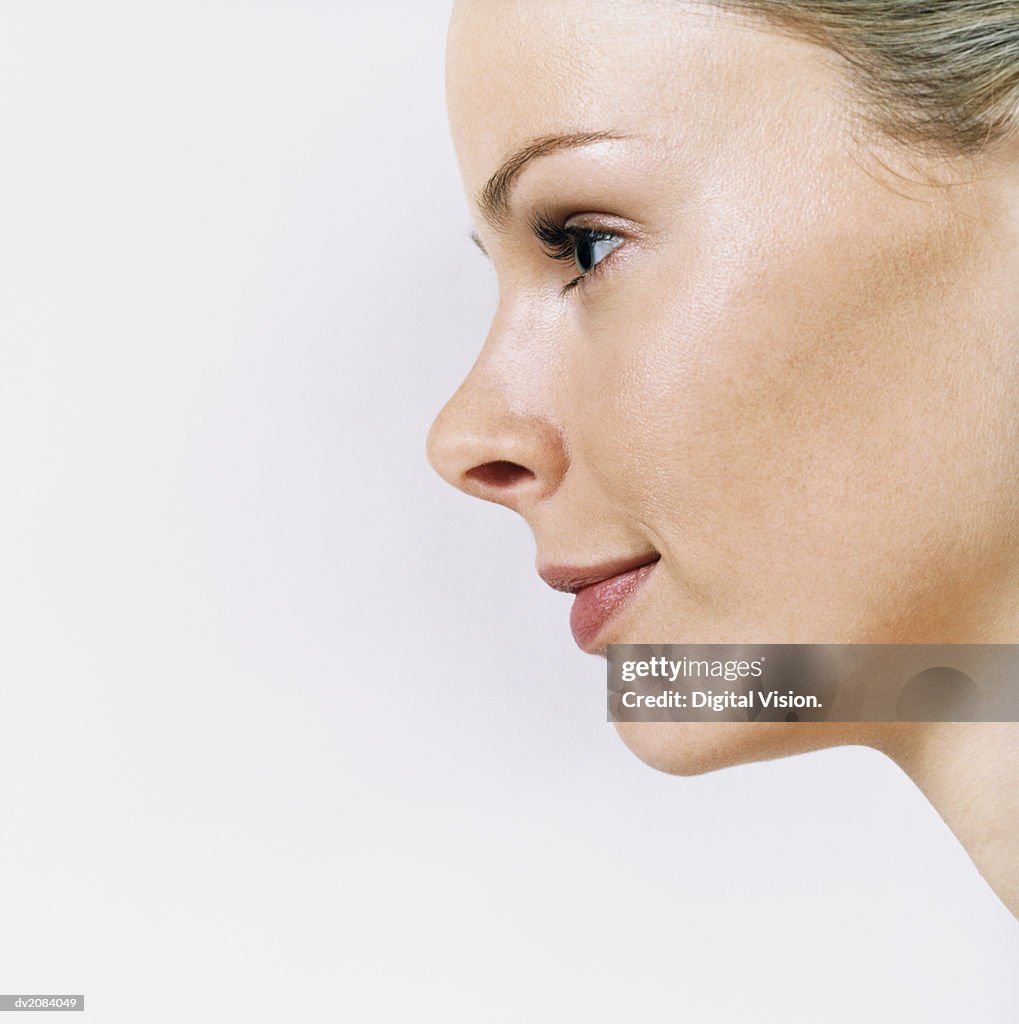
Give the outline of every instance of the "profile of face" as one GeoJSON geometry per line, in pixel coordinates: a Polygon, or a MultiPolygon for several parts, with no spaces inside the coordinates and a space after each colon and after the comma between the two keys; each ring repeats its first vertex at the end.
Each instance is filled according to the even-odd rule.
{"type": "MultiPolygon", "coordinates": [[[[611,643],[933,643],[1018,641],[1019,289],[1015,288],[1015,180],[980,163],[925,156],[868,130],[853,86],[829,50],[709,4],[646,0],[459,0],[447,39],[449,122],[478,240],[500,282],[498,307],[477,363],[436,420],[428,442],[431,462],[445,478],[471,495],[508,506],[526,518],[536,538],[538,571],[554,586],[578,592],[571,623],[580,646],[595,654],[611,643]]],[[[861,724],[669,723],[619,726],[626,743],[651,765],[683,774],[845,742],[872,742],[861,724]]]]}

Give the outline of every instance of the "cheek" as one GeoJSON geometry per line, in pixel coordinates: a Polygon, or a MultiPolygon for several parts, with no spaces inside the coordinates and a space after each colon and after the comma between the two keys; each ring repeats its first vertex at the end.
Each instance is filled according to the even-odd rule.
{"type": "MultiPolygon", "coordinates": [[[[696,265],[713,270],[662,275],[649,289],[614,308],[586,374],[605,401],[585,423],[583,446],[595,453],[600,486],[650,530],[686,585],[716,610],[764,606],[781,593],[791,618],[831,611],[830,623],[858,618],[862,630],[891,613],[882,603],[920,602],[922,592],[957,573],[990,538],[995,501],[985,531],[958,499],[961,493],[988,495],[1004,478],[1000,456],[1005,426],[986,411],[1007,408],[1006,395],[987,392],[994,359],[959,347],[976,315],[968,300],[978,270],[969,240],[944,218],[893,204],[874,213],[872,231],[863,212],[781,232],[778,222],[761,226],[761,234],[745,236],[740,260],[704,242],[696,265]]],[[[730,238],[715,225],[704,237],[730,238]]]]}

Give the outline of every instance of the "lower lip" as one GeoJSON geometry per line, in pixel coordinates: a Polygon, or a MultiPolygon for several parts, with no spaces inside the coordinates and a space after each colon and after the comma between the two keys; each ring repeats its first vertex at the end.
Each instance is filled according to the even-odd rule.
{"type": "Polygon", "coordinates": [[[641,586],[657,565],[657,561],[615,576],[584,588],[576,593],[570,616],[571,629],[578,646],[589,652],[594,649],[594,642],[610,620],[616,616],[641,586]]]}

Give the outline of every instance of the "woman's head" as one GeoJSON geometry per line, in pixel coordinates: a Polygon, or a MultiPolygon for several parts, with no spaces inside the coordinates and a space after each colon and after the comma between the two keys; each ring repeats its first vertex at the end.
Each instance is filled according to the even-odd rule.
{"type": "MultiPolygon", "coordinates": [[[[436,469],[465,492],[515,508],[534,530],[539,570],[553,583],[575,588],[610,571],[658,561],[578,598],[575,632],[584,649],[601,652],[608,643],[982,642],[1019,640],[1019,159],[1006,113],[1016,109],[1015,63],[964,113],[934,118],[934,98],[909,94],[893,111],[887,82],[863,85],[865,32],[832,37],[834,10],[1004,8],[1005,4],[685,2],[678,0],[463,0],[450,26],[447,81],[451,128],[477,234],[499,277],[499,305],[478,362],[433,426],[429,451],[436,469]],[[813,11],[814,27],[791,32],[795,10],[813,11]]],[[[658,766],[684,772],[865,736],[828,725],[628,726],[627,743],[658,766]]]]}

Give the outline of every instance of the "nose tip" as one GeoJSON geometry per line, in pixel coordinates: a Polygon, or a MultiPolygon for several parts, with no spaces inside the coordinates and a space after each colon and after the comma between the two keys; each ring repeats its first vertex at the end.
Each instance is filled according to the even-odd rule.
{"type": "Polygon", "coordinates": [[[429,432],[427,448],[429,460],[436,471],[452,485],[475,497],[521,510],[526,503],[549,496],[557,490],[569,464],[561,431],[542,416],[500,413],[488,405],[480,405],[458,392],[440,413],[429,432]]]}

